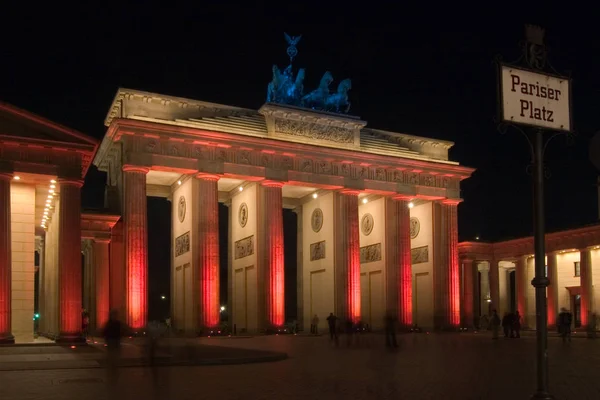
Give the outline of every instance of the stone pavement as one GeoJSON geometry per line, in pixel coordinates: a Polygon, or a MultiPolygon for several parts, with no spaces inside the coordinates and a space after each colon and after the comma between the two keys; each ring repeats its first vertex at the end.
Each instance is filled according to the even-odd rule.
{"type": "MultiPolygon", "coordinates": [[[[327,337],[285,336],[258,337],[242,340],[229,340],[217,338],[194,340],[199,344],[217,344],[221,347],[288,352],[289,359],[278,362],[247,365],[166,367],[158,368],[124,368],[119,370],[118,392],[109,395],[103,370],[89,369],[0,372],[0,398],[20,399],[178,399],[303,399],[485,399],[528,399],[533,392],[535,380],[535,338],[491,340],[489,334],[479,334],[412,334],[399,337],[401,345],[397,352],[389,352],[384,349],[381,335],[362,336],[360,345],[345,347],[345,337],[340,337],[340,347],[331,346],[327,337]]],[[[600,380],[596,370],[600,364],[600,340],[578,340],[565,344],[553,336],[549,343],[551,393],[558,399],[600,399],[600,380]]]]}
{"type": "MultiPolygon", "coordinates": [[[[55,345],[7,346],[0,346],[0,371],[102,368],[106,365],[106,347],[98,340],[90,339],[86,345],[59,346],[55,345]]],[[[217,346],[208,343],[202,344],[196,340],[174,339],[166,339],[161,341],[156,353],[154,363],[158,365],[219,365],[279,361],[288,357],[285,353],[251,349],[217,346]]],[[[133,338],[129,339],[124,338],[120,359],[118,363],[119,367],[128,367],[145,366],[149,364],[149,360],[145,341],[133,338]]]]}

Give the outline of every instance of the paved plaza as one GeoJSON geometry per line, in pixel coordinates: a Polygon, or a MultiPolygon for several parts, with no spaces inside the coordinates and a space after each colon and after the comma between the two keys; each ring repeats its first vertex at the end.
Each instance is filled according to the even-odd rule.
{"type": "MultiPolygon", "coordinates": [[[[289,336],[275,336],[240,339],[211,338],[194,340],[197,345],[217,345],[212,355],[222,353],[248,355],[252,350],[284,352],[290,357],[281,361],[239,365],[201,366],[163,366],[153,370],[143,367],[124,367],[119,369],[118,395],[110,395],[111,400],[126,399],[315,399],[322,398],[363,399],[527,399],[532,392],[535,379],[535,338],[529,335],[524,338],[493,341],[488,334],[423,334],[400,335],[400,349],[395,352],[387,352],[383,346],[383,336],[374,334],[361,337],[361,342],[347,349],[345,337],[340,337],[340,347],[330,345],[327,337],[289,336]]],[[[105,371],[100,368],[53,369],[37,370],[35,365],[25,371],[0,371],[0,399],[105,399],[109,397],[105,371]]],[[[600,382],[597,369],[600,362],[600,341],[577,338],[565,345],[557,337],[551,337],[549,344],[551,390],[557,399],[600,399],[600,382]]],[[[0,355],[0,363],[4,364],[5,357],[0,355]]]]}

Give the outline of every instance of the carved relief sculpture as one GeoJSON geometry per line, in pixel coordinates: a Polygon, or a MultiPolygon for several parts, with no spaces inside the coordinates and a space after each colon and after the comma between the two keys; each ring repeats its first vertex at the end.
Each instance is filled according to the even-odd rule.
{"type": "Polygon", "coordinates": [[[411,217],[410,220],[410,237],[411,239],[415,239],[419,234],[420,230],[420,223],[419,219],[415,217],[411,217]]]}
{"type": "Polygon", "coordinates": [[[254,236],[250,236],[243,239],[239,240],[235,242],[235,250],[234,255],[235,259],[243,258],[254,254],[254,236]]]}
{"type": "Polygon", "coordinates": [[[326,242],[325,241],[321,241],[316,243],[312,243],[310,246],[310,261],[314,261],[322,259],[326,258],[325,257],[325,251],[326,247],[325,246],[326,242]]]}
{"type": "Polygon", "coordinates": [[[186,201],[184,196],[180,196],[178,203],[178,211],[177,209],[178,217],[179,221],[182,222],[185,220],[186,212],[186,201]]]}
{"type": "Polygon", "coordinates": [[[367,236],[372,232],[374,225],[374,220],[373,216],[369,213],[365,214],[364,214],[361,220],[361,230],[364,235],[367,236]]]}
{"type": "Polygon", "coordinates": [[[190,232],[186,232],[175,239],[175,257],[181,256],[189,251],[190,251],[190,232]]]}
{"type": "Polygon", "coordinates": [[[382,260],[381,251],[381,243],[377,243],[372,245],[366,246],[360,248],[360,263],[363,264],[382,260]]]}
{"type": "Polygon", "coordinates": [[[311,225],[312,229],[314,232],[318,232],[321,230],[323,223],[323,213],[321,209],[320,208],[316,208],[313,212],[311,216],[311,225]]]}
{"type": "Polygon", "coordinates": [[[246,203],[242,203],[239,208],[238,215],[238,220],[241,227],[245,227],[247,223],[248,219],[248,208],[246,203]]]}
{"type": "Polygon", "coordinates": [[[411,255],[412,263],[413,265],[421,263],[425,263],[429,261],[428,255],[428,246],[423,246],[411,249],[411,255]]]}

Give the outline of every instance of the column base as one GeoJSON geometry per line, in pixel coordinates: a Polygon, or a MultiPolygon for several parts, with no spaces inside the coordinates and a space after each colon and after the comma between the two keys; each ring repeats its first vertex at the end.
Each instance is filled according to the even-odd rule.
{"type": "Polygon", "coordinates": [[[80,334],[72,335],[74,334],[58,334],[60,335],[55,338],[55,342],[58,344],[82,343],[86,343],[86,339],[80,334]]]}
{"type": "Polygon", "coordinates": [[[14,344],[15,342],[14,337],[12,334],[8,334],[10,335],[7,335],[0,337],[0,345],[9,344],[14,344]]]}

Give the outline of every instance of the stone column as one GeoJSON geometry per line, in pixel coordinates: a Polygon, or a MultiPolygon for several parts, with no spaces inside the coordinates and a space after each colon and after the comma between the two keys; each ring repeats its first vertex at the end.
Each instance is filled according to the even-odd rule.
{"type": "Polygon", "coordinates": [[[81,188],[84,182],[76,180],[59,180],[60,189],[59,216],[58,264],[59,320],[59,335],[56,342],[70,342],[83,340],[81,333],[82,287],[81,246],[81,188]]]}
{"type": "MultiPolygon", "coordinates": [[[[227,309],[228,325],[232,334],[234,327],[233,320],[234,322],[233,289],[233,249],[229,247],[227,258],[227,273],[228,279],[227,294],[228,292],[227,309]]],[[[228,228],[229,236],[228,240],[232,243],[230,240],[233,234],[233,215],[231,199],[229,199],[225,204],[228,209],[228,228]]]]}
{"type": "Polygon", "coordinates": [[[0,173],[0,343],[14,343],[14,338],[11,332],[11,300],[12,294],[11,287],[12,273],[11,275],[12,265],[11,254],[12,250],[11,233],[11,198],[10,189],[12,176],[9,174],[0,173]]]}
{"type": "Polygon", "coordinates": [[[360,260],[358,208],[358,191],[344,190],[335,194],[334,210],[335,214],[334,236],[335,242],[335,266],[334,270],[335,300],[336,315],[343,321],[349,319],[356,323],[360,318],[361,314],[360,267],[360,260]]]}
{"type": "Polygon", "coordinates": [[[264,282],[263,296],[265,305],[265,328],[270,329],[279,328],[285,324],[284,283],[284,248],[283,223],[282,182],[272,181],[262,181],[259,188],[259,204],[261,229],[260,234],[261,243],[259,243],[260,249],[258,262],[262,265],[263,270],[261,271],[264,282]]]}
{"type": "Polygon", "coordinates": [[[401,196],[386,199],[386,214],[385,218],[386,228],[386,308],[386,312],[397,316],[400,330],[408,330],[413,326],[412,279],[411,242],[410,235],[410,210],[408,206],[409,199],[401,196]]]}
{"type": "MultiPolygon", "coordinates": [[[[94,241],[94,253],[95,263],[94,267],[95,274],[94,278],[95,284],[95,325],[96,331],[100,331],[105,325],[108,320],[110,308],[110,263],[109,246],[110,240],[96,238],[94,241]]],[[[90,315],[90,319],[94,317],[90,315]]]]}
{"type": "Polygon", "coordinates": [[[124,185],[123,208],[125,255],[125,300],[126,314],[125,319],[127,326],[137,333],[146,326],[148,297],[147,289],[148,269],[147,212],[146,185],[146,175],[149,171],[149,168],[127,165],[123,167],[123,179],[124,185]]]}
{"type": "Polygon", "coordinates": [[[302,332],[304,329],[304,302],[303,267],[303,217],[302,206],[299,206],[293,209],[297,216],[297,247],[296,251],[297,257],[296,265],[297,271],[297,319],[298,329],[302,332]]]}
{"type": "Polygon", "coordinates": [[[122,219],[115,224],[111,231],[111,238],[109,246],[110,260],[110,265],[109,269],[110,281],[109,285],[110,297],[109,310],[117,310],[121,319],[125,316],[125,270],[123,224],[122,219]]]}
{"type": "Polygon", "coordinates": [[[490,268],[485,264],[481,263],[477,266],[480,273],[480,296],[479,300],[480,304],[481,316],[485,315],[489,315],[489,303],[491,303],[487,301],[491,299],[490,292],[490,283],[489,274],[490,268]]]}
{"type": "Polygon", "coordinates": [[[557,263],[557,255],[556,251],[551,253],[547,254],[547,265],[549,284],[547,288],[547,310],[548,328],[555,328],[558,314],[558,286],[557,263]]]}
{"type": "Polygon", "coordinates": [[[434,327],[439,330],[454,330],[459,328],[460,324],[460,280],[458,256],[458,241],[457,208],[459,201],[447,199],[441,203],[434,204],[434,263],[433,269],[434,289],[434,327]],[[440,250],[435,250],[436,245],[440,250]]]}
{"type": "Polygon", "coordinates": [[[473,259],[463,259],[463,293],[462,304],[461,302],[463,313],[462,326],[466,328],[473,328],[475,325],[474,295],[475,283],[475,267],[473,259]]]}
{"type": "Polygon", "coordinates": [[[592,276],[592,271],[591,252],[589,248],[580,250],[580,276],[581,298],[581,319],[582,327],[587,328],[591,316],[594,311],[593,302],[593,290],[592,285],[593,281],[592,276]]]}
{"type": "Polygon", "coordinates": [[[502,318],[502,312],[505,311],[501,309],[500,300],[500,287],[499,266],[498,261],[492,259],[489,263],[489,285],[491,304],[491,310],[496,310],[500,318],[502,318]]]}
{"type": "Polygon", "coordinates": [[[217,327],[220,321],[219,284],[219,219],[218,196],[218,182],[219,178],[217,175],[199,174],[192,184],[193,192],[192,196],[194,212],[193,241],[194,239],[193,264],[196,269],[195,273],[196,279],[196,289],[199,295],[196,299],[199,320],[197,322],[199,332],[217,327]]]}
{"type": "Polygon", "coordinates": [[[43,315],[45,316],[45,283],[46,279],[45,277],[46,273],[45,260],[45,239],[41,238],[39,242],[39,264],[38,287],[38,312],[40,316],[38,319],[38,333],[40,334],[46,332],[45,319],[40,317],[43,315]]]}
{"type": "Polygon", "coordinates": [[[527,256],[523,256],[518,258],[515,264],[516,268],[515,272],[516,276],[515,276],[517,296],[517,309],[522,319],[522,326],[525,327],[527,326],[527,322],[526,318],[528,314],[527,293],[527,256]]]}

